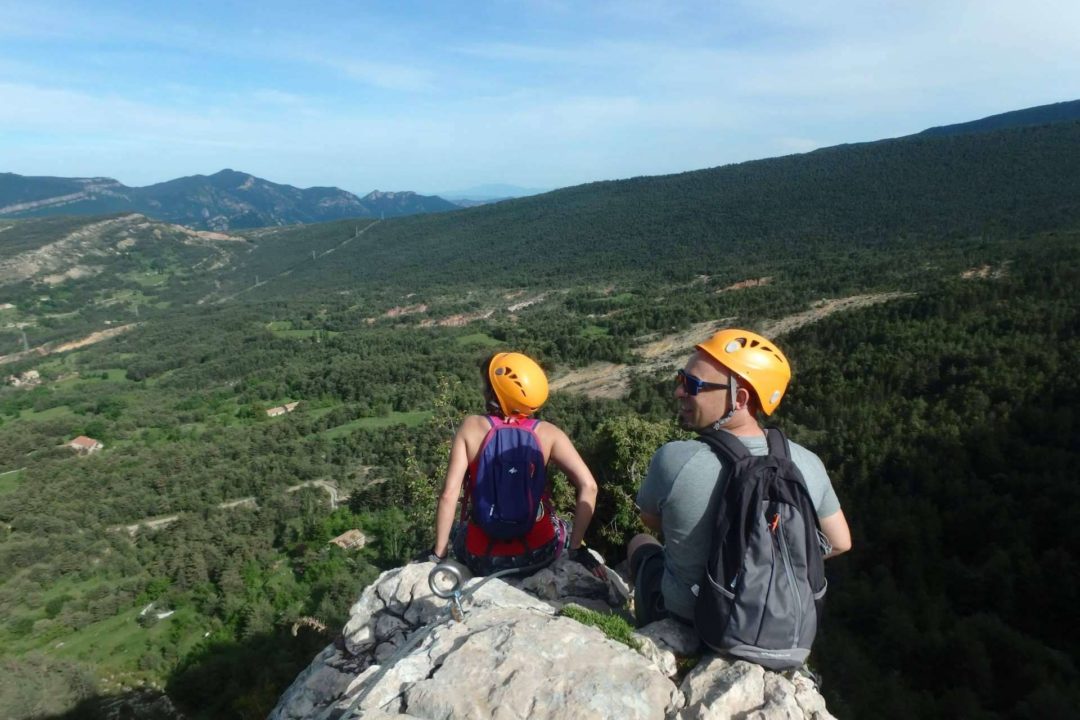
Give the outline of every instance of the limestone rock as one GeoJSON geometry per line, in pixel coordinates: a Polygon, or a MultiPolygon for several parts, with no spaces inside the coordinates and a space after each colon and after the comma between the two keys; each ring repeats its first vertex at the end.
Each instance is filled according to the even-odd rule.
{"type": "Polygon", "coordinates": [[[694,629],[672,619],[665,619],[653,623],[635,632],[634,636],[640,644],[640,652],[653,663],[655,668],[667,676],[674,678],[678,670],[678,659],[698,655],[700,642],[694,629]]]}
{"type": "Polygon", "coordinates": [[[825,702],[810,679],[796,673],[793,680],[782,674],[768,671],[756,664],[707,655],[687,676],[681,688],[686,698],[686,707],[675,716],[679,720],[715,720],[736,717],[752,720],[834,720],[825,708],[825,702]]]}
{"type": "Polygon", "coordinates": [[[612,584],[597,579],[576,563],[562,562],[514,585],[500,579],[464,578],[464,622],[451,619],[448,602],[435,596],[427,585],[432,563],[413,564],[383,573],[359,598],[339,639],[320,654],[278,701],[270,720],[339,719],[346,715],[381,720],[388,718],[666,718],[686,720],[729,718],[831,720],[823,701],[810,681],[802,676],[785,677],[749,663],[705,656],[678,689],[673,682],[677,658],[697,654],[699,645],[694,631],[670,620],[652,624],[635,634],[642,647],[639,653],[592,628],[555,614],[555,609],[576,597],[602,608],[617,597],[612,584]]]}
{"type": "Polygon", "coordinates": [[[687,712],[678,717],[682,719],[712,717],[716,712],[718,717],[729,717],[759,708],[764,702],[764,667],[744,661],[733,661],[719,657],[713,656],[704,659],[688,674],[681,688],[687,700],[687,712]],[[711,714],[691,714],[704,710],[711,714]]]}
{"type": "Polygon", "coordinates": [[[649,661],[652,666],[666,677],[674,678],[678,672],[677,659],[674,654],[661,648],[651,639],[635,633],[638,644],[638,652],[649,661]]]}
{"type": "Polygon", "coordinates": [[[700,641],[694,628],[669,618],[652,623],[638,630],[634,635],[647,638],[655,642],[657,646],[680,657],[686,657],[696,655],[700,652],[700,641]]]}
{"type": "Polygon", "coordinates": [[[466,624],[477,623],[452,654],[429,678],[416,683],[405,693],[403,708],[422,717],[533,718],[664,718],[667,710],[677,702],[677,690],[667,679],[654,672],[642,658],[628,648],[605,638],[600,632],[565,618],[553,618],[504,610],[490,610],[482,616],[468,619],[466,624]],[[477,692],[462,692],[462,688],[478,688],[477,692]]]}
{"type": "Polygon", "coordinates": [[[827,710],[824,698],[820,694],[814,681],[801,674],[796,674],[792,682],[795,688],[795,699],[807,720],[836,720],[827,710]]]}

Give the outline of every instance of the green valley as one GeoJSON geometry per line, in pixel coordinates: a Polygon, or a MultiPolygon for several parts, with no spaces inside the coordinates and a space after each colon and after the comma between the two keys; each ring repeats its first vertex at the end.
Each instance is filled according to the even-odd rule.
{"type": "Polygon", "coordinates": [[[601,498],[589,539],[615,565],[638,523],[632,499],[649,458],[660,442],[675,437],[670,378],[698,336],[726,323],[772,332],[795,366],[795,380],[775,422],[823,458],[853,527],[856,549],[829,565],[828,615],[813,660],[837,717],[1051,717],[1068,715],[1080,702],[1080,641],[1070,621],[1080,543],[1075,475],[1080,366],[1080,123],[1072,122],[870,143],[677,175],[598,183],[451,213],[253,230],[222,237],[132,216],[0,220],[0,317],[4,375],[18,379],[0,392],[0,655],[0,714],[18,718],[92,715],[101,699],[160,688],[187,717],[265,717],[286,685],[337,632],[363,585],[429,546],[434,505],[454,424],[481,407],[478,363],[494,350],[517,349],[537,357],[558,386],[542,416],[568,430],[600,482],[601,498]],[[368,538],[363,548],[342,549],[329,541],[355,527],[368,538]],[[102,442],[101,450],[79,452],[65,445],[80,435],[102,442]],[[347,501],[334,508],[325,486],[347,501]]]}

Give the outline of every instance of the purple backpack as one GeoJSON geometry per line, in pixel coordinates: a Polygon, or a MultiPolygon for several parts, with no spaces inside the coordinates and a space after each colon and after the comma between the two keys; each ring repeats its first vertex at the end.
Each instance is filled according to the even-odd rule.
{"type": "Polygon", "coordinates": [[[469,469],[470,478],[463,515],[468,511],[471,520],[492,539],[505,540],[523,537],[531,530],[536,521],[540,504],[544,500],[547,486],[544,456],[535,429],[540,421],[532,418],[509,423],[498,417],[488,416],[491,427],[469,469]]]}

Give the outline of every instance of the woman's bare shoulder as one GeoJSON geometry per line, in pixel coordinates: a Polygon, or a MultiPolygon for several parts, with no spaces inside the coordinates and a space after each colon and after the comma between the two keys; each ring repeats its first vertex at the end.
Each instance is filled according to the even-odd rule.
{"type": "Polygon", "coordinates": [[[542,421],[535,427],[535,431],[544,446],[545,453],[550,453],[556,442],[567,442],[569,440],[564,431],[557,426],[549,422],[542,421]]]}
{"type": "Polygon", "coordinates": [[[539,421],[535,427],[535,432],[542,437],[547,436],[559,436],[565,434],[559,427],[547,421],[539,421]]]}
{"type": "Polygon", "coordinates": [[[485,434],[491,426],[489,419],[483,415],[469,415],[463,420],[459,426],[459,432],[469,432],[473,433],[477,431],[483,431],[485,434]]]}

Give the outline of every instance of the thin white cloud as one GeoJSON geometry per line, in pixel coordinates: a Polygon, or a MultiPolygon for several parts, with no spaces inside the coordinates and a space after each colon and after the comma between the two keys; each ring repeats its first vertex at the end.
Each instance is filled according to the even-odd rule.
{"type": "Polygon", "coordinates": [[[602,63],[607,64],[618,62],[618,58],[611,58],[609,54],[595,48],[560,45],[539,45],[509,42],[484,42],[455,46],[449,49],[463,54],[494,61],[572,65],[578,66],[584,64],[594,65],[602,63]]]}
{"type": "MultiPolygon", "coordinates": [[[[261,16],[258,28],[238,33],[180,23],[166,26],[147,18],[78,12],[41,35],[42,46],[61,52],[89,37],[109,50],[94,59],[123,68],[121,82],[99,90],[91,63],[7,56],[0,46],[0,156],[23,167],[82,158],[84,174],[124,174],[111,168],[124,161],[152,180],[231,166],[291,184],[336,184],[355,191],[449,187],[499,180],[545,187],[629,175],[670,172],[913,132],[925,127],[1080,96],[1079,2],[1059,0],[948,0],[902,3],[895,0],[747,0],[729,3],[541,3],[501,7],[498,22],[452,36],[409,16],[407,29],[382,28],[345,43],[349,28],[328,28],[332,36],[281,26],[261,16]],[[221,73],[161,72],[149,84],[121,58],[123,37],[134,38],[147,61],[168,54],[182,70],[188,60],[223,69],[221,73]],[[38,147],[3,142],[10,132],[42,138],[38,147]],[[50,38],[67,33],[74,42],[54,44],[50,38]],[[80,70],[65,78],[62,62],[80,70]]],[[[54,11],[31,4],[0,27],[0,37],[24,36],[54,11]]]]}
{"type": "Polygon", "coordinates": [[[246,99],[263,104],[275,105],[293,108],[305,108],[311,105],[311,99],[297,94],[270,88],[264,88],[252,92],[246,96],[246,99]]]}
{"type": "Polygon", "coordinates": [[[361,59],[344,59],[328,58],[316,60],[312,58],[311,62],[318,62],[335,69],[350,78],[371,86],[388,90],[415,92],[431,91],[435,85],[433,73],[417,67],[401,64],[373,61],[361,59]]]}

